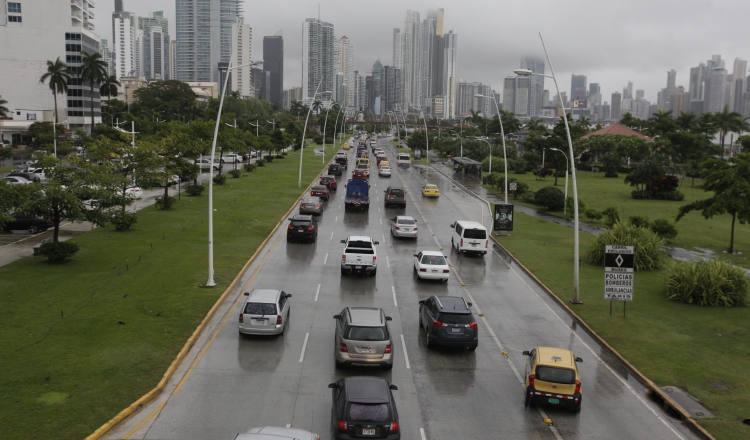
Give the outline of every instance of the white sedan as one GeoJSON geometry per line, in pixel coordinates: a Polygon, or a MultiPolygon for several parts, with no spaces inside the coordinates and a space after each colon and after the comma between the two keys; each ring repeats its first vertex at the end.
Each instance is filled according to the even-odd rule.
{"type": "Polygon", "coordinates": [[[386,177],[390,177],[392,173],[391,172],[391,168],[388,166],[384,166],[380,167],[378,172],[379,176],[386,177]]]}
{"type": "Polygon", "coordinates": [[[448,263],[444,255],[438,251],[422,251],[414,255],[414,274],[421,279],[429,279],[442,280],[443,282],[447,282],[449,277],[450,271],[448,263]]]}
{"type": "Polygon", "coordinates": [[[131,187],[128,187],[125,191],[125,195],[130,197],[134,199],[139,199],[143,196],[143,192],[142,188],[135,186],[131,187]]]}

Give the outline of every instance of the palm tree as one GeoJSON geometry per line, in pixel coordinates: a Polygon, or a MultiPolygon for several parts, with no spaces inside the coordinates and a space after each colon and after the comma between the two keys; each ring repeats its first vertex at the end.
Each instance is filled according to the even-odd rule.
{"type": "Polygon", "coordinates": [[[515,132],[519,130],[521,126],[520,121],[516,117],[514,113],[507,110],[502,110],[501,114],[503,130],[505,134],[510,134],[515,132]]]}
{"type": "Polygon", "coordinates": [[[0,95],[0,117],[7,117],[8,109],[5,105],[7,102],[6,100],[2,99],[2,95],[0,95]]]}
{"type": "Polygon", "coordinates": [[[531,132],[541,134],[546,134],[548,130],[543,120],[538,118],[532,118],[525,124],[525,128],[531,132]]]}
{"type": "Polygon", "coordinates": [[[322,101],[315,99],[312,104],[312,110],[316,113],[314,114],[319,114],[323,107],[322,101]]]}
{"type": "Polygon", "coordinates": [[[700,133],[709,138],[717,133],[717,128],[715,122],[715,115],[710,112],[704,112],[696,121],[696,125],[694,129],[696,133],[700,133]]]}
{"type": "Polygon", "coordinates": [[[107,101],[108,103],[111,96],[117,96],[118,92],[118,88],[116,87],[121,86],[115,75],[108,76],[106,74],[100,86],[100,96],[107,96],[107,101]]]}
{"type": "Polygon", "coordinates": [[[729,112],[728,105],[724,107],[723,111],[715,114],[714,117],[714,122],[719,132],[722,157],[724,156],[724,151],[725,137],[728,132],[735,132],[739,133],[750,130],[750,126],[745,118],[744,120],[741,114],[733,111],[729,112]]]}
{"type": "Polygon", "coordinates": [[[676,123],[680,131],[690,131],[696,127],[697,121],[695,114],[691,112],[681,111],[679,116],[675,120],[676,123]]]}
{"type": "Polygon", "coordinates": [[[57,94],[63,94],[68,92],[68,82],[71,78],[71,73],[69,68],[59,57],[54,62],[47,60],[47,72],[39,78],[41,83],[49,82],[49,86],[53,94],[54,102],[55,120],[60,121],[58,114],[57,98],[57,94]]]}
{"type": "Polygon", "coordinates": [[[90,83],[90,99],[91,121],[91,131],[94,127],[94,84],[97,83],[101,84],[107,76],[107,64],[102,58],[100,53],[94,53],[82,52],[82,64],[80,68],[79,75],[81,79],[90,83]]]}
{"type": "Polygon", "coordinates": [[[672,116],[673,110],[665,111],[661,108],[648,119],[651,124],[651,132],[655,135],[659,135],[663,138],[666,134],[666,133],[674,131],[676,124],[672,116]]]}
{"type": "Polygon", "coordinates": [[[587,134],[590,130],[591,120],[584,116],[581,116],[581,117],[577,123],[582,127],[585,128],[587,134]]]}
{"type": "Polygon", "coordinates": [[[290,109],[290,113],[295,116],[297,117],[297,123],[299,120],[299,116],[301,112],[302,102],[298,101],[293,101],[291,104],[290,109]]]}

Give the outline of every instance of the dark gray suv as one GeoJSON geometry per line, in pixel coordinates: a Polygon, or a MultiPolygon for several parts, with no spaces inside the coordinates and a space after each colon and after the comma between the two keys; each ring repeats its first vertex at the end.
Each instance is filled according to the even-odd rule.
{"type": "Polygon", "coordinates": [[[405,208],[406,204],[406,193],[404,189],[399,187],[389,187],[385,191],[384,204],[386,208],[390,206],[396,206],[401,208],[405,208]]]}
{"type": "Polygon", "coordinates": [[[433,296],[425,300],[419,301],[420,327],[426,330],[426,344],[428,348],[439,345],[464,347],[472,350],[476,349],[478,342],[478,327],[476,319],[470,309],[472,305],[461,297],[447,296],[433,296]]]}

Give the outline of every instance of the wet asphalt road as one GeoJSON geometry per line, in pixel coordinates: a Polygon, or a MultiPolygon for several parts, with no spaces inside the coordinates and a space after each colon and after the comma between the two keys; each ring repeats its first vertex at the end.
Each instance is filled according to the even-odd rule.
{"type": "MultiPolygon", "coordinates": [[[[450,248],[449,224],[458,219],[490,221],[487,208],[435,171],[417,168],[395,169],[392,178],[371,177],[371,207],[369,212],[344,212],[343,185],[325,207],[316,244],[286,244],[283,225],[250,267],[163,394],[109,434],[111,438],[186,439],[230,439],[252,427],[265,425],[292,426],[310,430],[330,439],[331,395],[327,385],[346,375],[375,375],[387,378],[400,389],[395,392],[403,439],[665,439],[696,438],[649,401],[640,388],[615,372],[621,368],[604,363],[590,339],[571,328],[571,321],[527,276],[507,262],[497,249],[484,257],[460,256],[450,248]],[[387,373],[377,368],[354,368],[338,371],[334,368],[333,317],[346,306],[381,306],[392,318],[395,358],[393,370],[387,373]],[[580,415],[554,408],[524,408],[522,379],[526,360],[520,353],[539,344],[570,348],[585,361],[579,366],[583,384],[583,407],[580,415]],[[476,351],[425,348],[425,333],[418,327],[418,301],[434,294],[462,296],[473,303],[479,324],[480,343],[476,351]],[[264,287],[281,289],[292,294],[290,325],[282,337],[237,337],[238,301],[245,290],[264,287]],[[377,277],[341,277],[339,263],[342,247],[340,240],[349,235],[368,235],[379,241],[377,277]],[[412,274],[412,254],[419,250],[442,249],[454,265],[449,283],[416,281],[412,274]],[[405,213],[418,219],[418,240],[394,240],[389,235],[389,218],[405,213]],[[406,187],[409,196],[406,209],[383,208],[383,192],[389,184],[406,187]],[[424,200],[419,193],[425,181],[439,185],[441,198],[424,200]]],[[[382,139],[390,158],[395,151],[382,139]]]]}

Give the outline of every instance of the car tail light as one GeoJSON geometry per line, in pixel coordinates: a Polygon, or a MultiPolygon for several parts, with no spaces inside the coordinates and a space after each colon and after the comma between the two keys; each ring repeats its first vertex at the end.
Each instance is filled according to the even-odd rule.
{"type": "Polygon", "coordinates": [[[322,205],[319,203],[315,206],[319,207],[322,205]]]}
{"type": "Polygon", "coordinates": [[[395,421],[393,422],[391,422],[389,428],[389,432],[394,432],[398,430],[399,428],[399,422],[395,421]]]}
{"type": "Polygon", "coordinates": [[[413,230],[414,231],[416,232],[418,229],[418,227],[414,227],[413,230]]]}
{"type": "Polygon", "coordinates": [[[433,323],[433,327],[441,327],[445,325],[440,321],[436,320],[435,320],[433,318],[432,325],[433,323]]]}
{"type": "Polygon", "coordinates": [[[426,272],[426,269],[425,268],[421,268],[420,267],[419,272],[426,272]]]}
{"type": "Polygon", "coordinates": [[[338,430],[339,429],[344,431],[348,430],[348,426],[346,421],[340,420],[337,423],[338,430]]]}
{"type": "Polygon", "coordinates": [[[528,377],[529,388],[530,387],[534,387],[535,375],[536,374],[530,374],[528,377]]]}
{"type": "Polygon", "coordinates": [[[244,314],[242,313],[240,313],[239,318],[239,323],[242,324],[244,323],[244,314]]]}
{"type": "Polygon", "coordinates": [[[294,228],[294,226],[293,225],[289,225],[288,228],[289,230],[293,230],[294,228]]]}
{"type": "Polygon", "coordinates": [[[460,245],[462,248],[464,243],[463,242],[463,237],[460,241],[460,245]]]}
{"type": "Polygon", "coordinates": [[[581,385],[581,384],[580,380],[575,380],[575,389],[574,393],[580,393],[581,385]]]}
{"type": "Polygon", "coordinates": [[[400,230],[400,227],[396,226],[395,227],[394,226],[395,230],[400,230]]]}
{"type": "Polygon", "coordinates": [[[339,347],[339,351],[341,352],[348,353],[348,349],[345,343],[340,343],[339,347]]]}
{"type": "Polygon", "coordinates": [[[488,246],[488,240],[486,240],[485,244],[485,248],[489,247],[488,246]]]}
{"type": "Polygon", "coordinates": [[[346,262],[346,256],[344,253],[342,256],[342,263],[346,262]]]}
{"type": "Polygon", "coordinates": [[[473,329],[477,329],[478,327],[478,325],[476,321],[469,323],[468,326],[469,328],[473,329]]]}
{"type": "Polygon", "coordinates": [[[280,315],[277,316],[276,324],[282,324],[282,316],[280,315]]]}
{"type": "Polygon", "coordinates": [[[392,350],[392,349],[391,345],[387,345],[385,349],[384,354],[390,354],[392,350]]]}
{"type": "Polygon", "coordinates": [[[314,230],[314,226],[310,226],[306,229],[309,231],[313,231],[314,230]]]}

